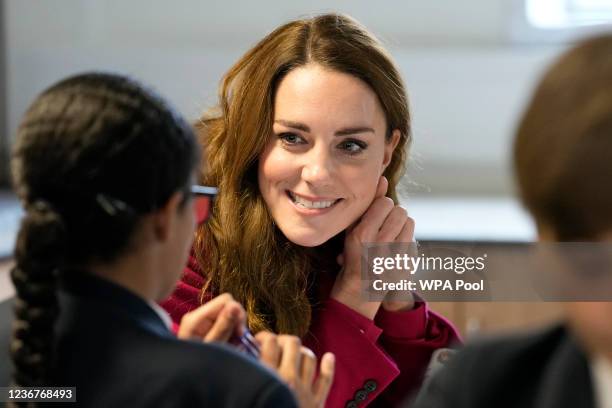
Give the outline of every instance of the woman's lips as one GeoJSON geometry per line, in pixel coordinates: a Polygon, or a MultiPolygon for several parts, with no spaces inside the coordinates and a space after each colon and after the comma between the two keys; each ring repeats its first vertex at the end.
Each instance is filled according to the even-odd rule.
{"type": "Polygon", "coordinates": [[[318,197],[306,196],[292,192],[286,189],[286,193],[293,206],[301,213],[315,215],[322,214],[329,211],[335,207],[337,203],[343,199],[341,198],[318,197]]]}

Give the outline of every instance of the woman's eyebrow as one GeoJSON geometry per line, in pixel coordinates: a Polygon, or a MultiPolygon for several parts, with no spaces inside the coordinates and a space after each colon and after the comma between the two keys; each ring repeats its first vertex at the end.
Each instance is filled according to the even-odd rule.
{"type": "Polygon", "coordinates": [[[277,123],[282,125],[288,127],[300,130],[306,132],[310,132],[310,128],[306,125],[298,122],[289,121],[280,119],[274,121],[274,123],[277,123]]]}
{"type": "Polygon", "coordinates": [[[357,126],[359,127],[354,127],[344,128],[339,130],[335,132],[335,136],[343,136],[361,133],[366,133],[368,132],[375,133],[374,129],[370,127],[364,126],[357,126]]]}
{"type": "MultiPolygon", "coordinates": [[[[351,127],[343,128],[335,132],[335,136],[345,136],[354,134],[372,132],[370,133],[375,133],[374,129],[370,127],[366,126],[357,126],[355,127],[351,127]]],[[[273,122],[288,127],[292,128],[306,132],[310,132],[310,128],[306,125],[302,123],[297,122],[278,119],[273,122]]]]}

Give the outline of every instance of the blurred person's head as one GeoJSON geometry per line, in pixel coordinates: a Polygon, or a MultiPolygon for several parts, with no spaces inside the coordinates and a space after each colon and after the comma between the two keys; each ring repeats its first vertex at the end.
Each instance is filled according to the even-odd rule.
{"type": "MultiPolygon", "coordinates": [[[[535,219],[541,239],[547,241],[612,241],[612,118],[612,35],[606,35],[583,42],[566,53],[547,71],[536,90],[519,126],[514,147],[514,162],[520,195],[524,204],[535,219]]],[[[607,354],[612,359],[612,302],[567,303],[569,322],[591,351],[607,354]]]]}
{"type": "Polygon", "coordinates": [[[98,273],[119,283],[125,282],[129,289],[150,300],[162,299],[172,290],[185,263],[192,240],[195,220],[190,191],[198,156],[196,142],[191,129],[161,98],[132,80],[118,75],[91,73],[72,77],[55,84],[38,96],[26,113],[19,127],[11,163],[15,189],[25,209],[15,248],[16,265],[10,274],[16,289],[16,320],[11,352],[16,368],[15,383],[22,386],[47,384],[52,364],[53,328],[58,315],[57,285],[61,279],[69,279],[71,273],[98,273]],[[122,269],[121,265],[131,262],[143,268],[122,269]]]}
{"type": "Polygon", "coordinates": [[[251,49],[228,71],[222,80],[218,110],[204,116],[197,125],[209,158],[205,183],[219,186],[221,190],[213,221],[198,232],[196,253],[207,258],[198,260],[207,274],[209,284],[217,291],[228,291],[244,303],[249,313],[249,325],[256,330],[267,328],[295,334],[304,334],[310,322],[310,307],[306,294],[307,263],[304,253],[305,248],[329,244],[364,213],[373,200],[380,176],[385,175],[389,182],[388,196],[397,201],[396,188],[404,167],[410,137],[410,118],[406,91],[397,67],[377,39],[357,22],[346,16],[328,14],[290,22],[274,30],[251,49]]]}

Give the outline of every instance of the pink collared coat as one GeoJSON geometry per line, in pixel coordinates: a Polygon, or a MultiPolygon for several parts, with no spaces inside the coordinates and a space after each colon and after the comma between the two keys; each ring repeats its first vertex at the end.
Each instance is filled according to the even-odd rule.
{"type": "MultiPolygon", "coordinates": [[[[426,302],[418,301],[411,311],[390,312],[381,308],[373,321],[333,299],[322,299],[313,314],[312,322],[309,332],[303,339],[303,344],[312,349],[319,358],[327,351],[336,355],[336,372],[326,406],[333,407],[395,406],[417,390],[421,384],[433,351],[439,348],[451,347],[460,343],[458,332],[450,322],[440,315],[428,309],[426,302]]],[[[191,257],[174,292],[162,305],[170,314],[176,327],[184,314],[200,305],[201,291],[204,281],[195,258],[191,257]]],[[[204,296],[205,301],[212,296],[204,296]]]]}

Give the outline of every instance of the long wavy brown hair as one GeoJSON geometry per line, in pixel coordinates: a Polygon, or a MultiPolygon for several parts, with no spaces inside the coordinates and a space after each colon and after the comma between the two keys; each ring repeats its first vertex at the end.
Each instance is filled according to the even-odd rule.
{"type": "Polygon", "coordinates": [[[292,69],[312,63],[355,76],[368,84],[378,97],[386,116],[388,141],[394,129],[400,130],[400,141],[384,174],[389,181],[388,196],[397,202],[395,188],[402,174],[411,137],[408,101],[403,81],[392,59],[374,36],[349,16],[326,14],[306,19],[292,21],[276,29],[252,48],[226,73],[221,82],[218,107],[204,115],[195,125],[203,144],[208,167],[202,173],[203,183],[219,186],[220,191],[211,220],[197,231],[194,247],[197,260],[207,280],[201,294],[229,292],[246,307],[248,324],[253,331],[267,330],[304,336],[310,324],[312,308],[309,288],[322,268],[337,274],[336,255],[342,251],[343,233],[313,250],[299,246],[289,241],[276,226],[260,193],[257,180],[257,161],[272,133],[274,97],[278,83],[292,69]]]}

